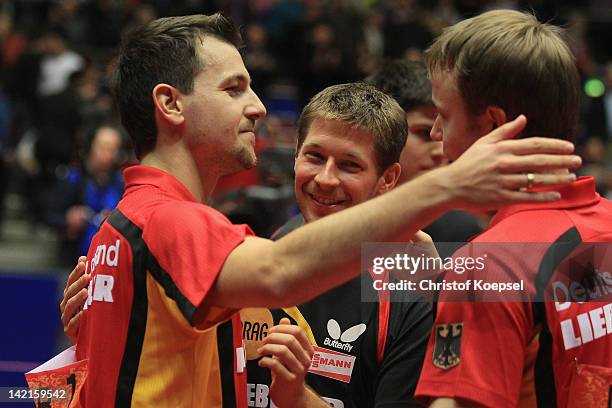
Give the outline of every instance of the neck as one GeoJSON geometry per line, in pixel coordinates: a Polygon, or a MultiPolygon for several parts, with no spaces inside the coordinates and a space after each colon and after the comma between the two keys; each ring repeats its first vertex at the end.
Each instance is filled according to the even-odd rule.
{"type": "Polygon", "coordinates": [[[141,164],[156,168],[164,171],[174,176],[194,197],[198,202],[206,204],[217,182],[219,175],[211,168],[203,169],[201,164],[198,166],[195,159],[186,149],[176,145],[170,148],[158,147],[154,150],[143,157],[141,164]]]}

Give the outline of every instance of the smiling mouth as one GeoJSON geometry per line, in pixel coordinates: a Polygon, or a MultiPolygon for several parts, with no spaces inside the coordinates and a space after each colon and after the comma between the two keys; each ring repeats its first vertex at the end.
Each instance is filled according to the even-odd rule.
{"type": "Polygon", "coordinates": [[[335,206],[340,205],[346,202],[346,200],[341,200],[326,198],[309,194],[310,198],[316,203],[322,206],[330,207],[334,207],[335,206]]]}

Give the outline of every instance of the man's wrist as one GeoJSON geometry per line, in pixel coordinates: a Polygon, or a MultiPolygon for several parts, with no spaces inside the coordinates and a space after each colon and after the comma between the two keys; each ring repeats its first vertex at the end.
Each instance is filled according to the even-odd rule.
{"type": "Polygon", "coordinates": [[[325,407],[329,406],[314,390],[305,384],[304,384],[301,392],[297,399],[296,404],[296,408],[308,408],[325,407]]]}
{"type": "Polygon", "coordinates": [[[448,165],[430,171],[419,177],[420,181],[427,189],[429,199],[434,201],[428,204],[431,208],[436,207],[445,211],[451,208],[460,207],[463,201],[462,191],[458,187],[459,183],[456,179],[456,175],[454,171],[448,169],[448,165]]]}

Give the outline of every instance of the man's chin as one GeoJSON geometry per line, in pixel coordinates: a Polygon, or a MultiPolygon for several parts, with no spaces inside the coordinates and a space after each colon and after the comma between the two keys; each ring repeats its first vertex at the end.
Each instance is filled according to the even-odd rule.
{"type": "Polygon", "coordinates": [[[254,151],[239,151],[235,156],[237,161],[238,167],[237,172],[254,168],[258,162],[257,157],[254,151]]]}
{"type": "Polygon", "coordinates": [[[249,161],[245,161],[241,162],[242,170],[248,170],[256,167],[257,165],[257,160],[258,159],[254,158],[253,159],[249,161]]]}

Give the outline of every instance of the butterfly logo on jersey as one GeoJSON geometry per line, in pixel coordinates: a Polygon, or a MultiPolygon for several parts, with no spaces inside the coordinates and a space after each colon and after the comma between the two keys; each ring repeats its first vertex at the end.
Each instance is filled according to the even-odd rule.
{"type": "Polygon", "coordinates": [[[448,324],[439,324],[435,326],[435,345],[433,355],[433,365],[441,369],[446,370],[459,364],[460,360],[461,337],[463,330],[463,323],[450,323],[448,324]]]}
{"type": "Polygon", "coordinates": [[[327,324],[327,329],[329,336],[325,338],[324,345],[350,352],[354,346],[350,344],[356,340],[366,331],[367,327],[365,323],[358,324],[347,329],[343,333],[338,322],[334,319],[330,319],[327,324]]]}

